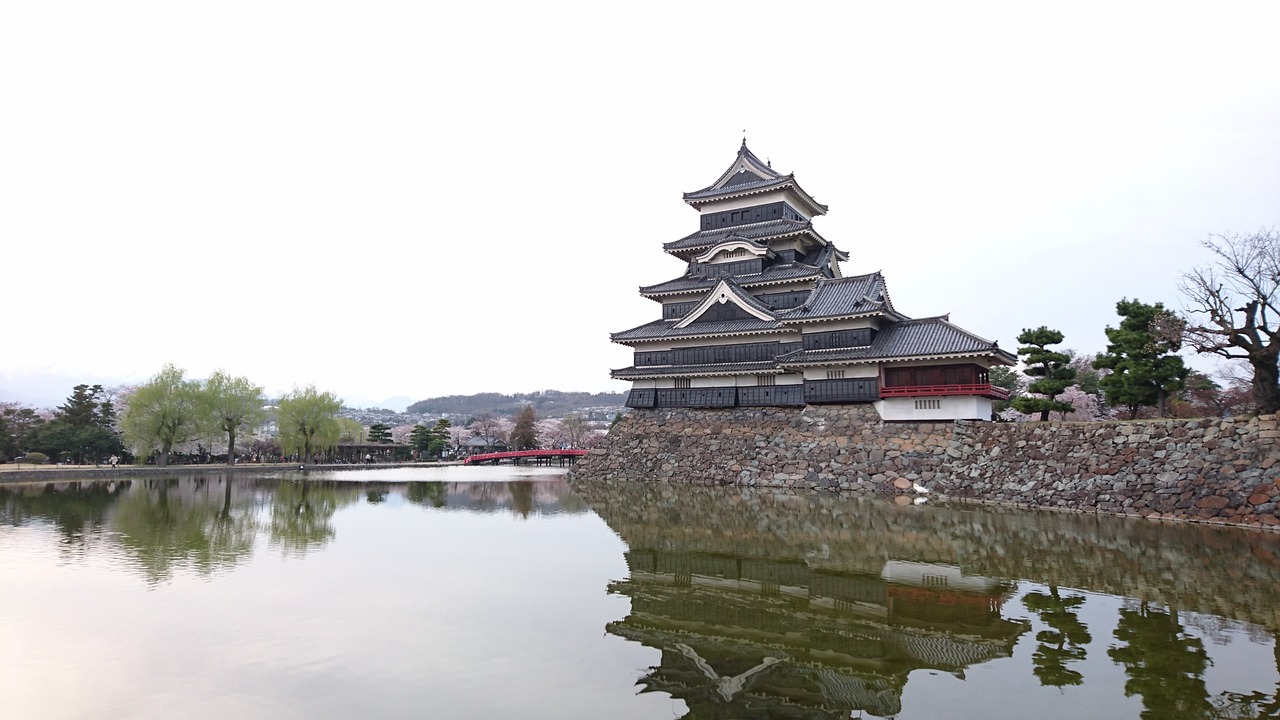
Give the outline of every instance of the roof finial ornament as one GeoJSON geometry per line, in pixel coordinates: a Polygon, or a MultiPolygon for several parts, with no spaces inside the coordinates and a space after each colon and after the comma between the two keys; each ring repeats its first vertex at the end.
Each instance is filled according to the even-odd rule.
{"type": "Polygon", "coordinates": [[[742,148],[746,148],[746,129],[743,130],[742,148]]]}

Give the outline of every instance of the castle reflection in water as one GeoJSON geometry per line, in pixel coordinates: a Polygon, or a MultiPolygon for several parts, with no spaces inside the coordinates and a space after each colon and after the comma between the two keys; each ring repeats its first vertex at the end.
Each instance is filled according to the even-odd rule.
{"type": "MultiPolygon", "coordinates": [[[[1050,628],[1036,635],[1035,675],[1044,686],[1081,684],[1074,664],[1083,659],[1089,632],[1073,613],[1084,598],[1057,591],[1059,586],[1126,595],[1138,602],[1220,613],[1276,631],[1275,591],[1280,587],[1280,536],[1205,527],[1168,527],[1145,521],[1043,513],[1002,513],[989,508],[902,507],[881,501],[810,493],[661,484],[577,482],[574,488],[627,544],[628,579],[613,582],[608,589],[631,600],[631,613],[606,627],[609,633],[658,649],[662,660],[638,680],[643,692],[660,691],[685,701],[696,718],[847,718],[859,712],[887,718],[899,714],[909,673],[925,669],[963,676],[966,668],[1010,655],[1018,641],[1032,626],[1002,611],[1023,578],[1047,584],[1050,592],[1029,594],[1016,610],[1034,609],[1050,628]],[[1222,573],[1225,561],[1239,570],[1222,573]]],[[[1181,637],[1175,614],[1153,611],[1132,622],[1163,622],[1181,637]]],[[[1207,707],[1202,681],[1195,702],[1207,707]]]]}

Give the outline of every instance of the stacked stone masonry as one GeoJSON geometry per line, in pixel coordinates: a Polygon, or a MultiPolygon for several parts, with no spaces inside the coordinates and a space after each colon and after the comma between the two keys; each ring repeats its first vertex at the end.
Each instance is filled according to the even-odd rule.
{"type": "Polygon", "coordinates": [[[812,406],[797,408],[632,410],[617,423],[604,442],[580,462],[573,472],[578,478],[855,491],[909,496],[914,494],[970,501],[1166,519],[1204,521],[1280,529],[1280,430],[1276,416],[1082,423],[1066,422],[1020,423],[884,423],[870,405],[812,406]]]}

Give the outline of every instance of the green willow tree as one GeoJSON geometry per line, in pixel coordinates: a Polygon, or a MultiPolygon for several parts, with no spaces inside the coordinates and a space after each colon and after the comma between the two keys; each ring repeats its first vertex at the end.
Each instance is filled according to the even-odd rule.
{"type": "Polygon", "coordinates": [[[175,446],[201,437],[203,429],[200,407],[201,386],[199,382],[186,379],[183,370],[167,363],[163,369],[146,383],[138,387],[128,402],[121,421],[124,438],[140,458],[158,449],[157,465],[166,467],[170,453],[175,446]]]}
{"type": "Polygon", "coordinates": [[[221,369],[207,379],[202,388],[201,399],[202,409],[211,428],[215,429],[227,440],[227,465],[235,463],[236,441],[241,432],[255,430],[266,418],[266,401],[262,389],[244,377],[232,377],[221,369]]]}
{"type": "Polygon", "coordinates": [[[338,441],[342,429],[336,416],[341,408],[341,401],[330,392],[318,392],[313,384],[303,389],[296,389],[280,398],[277,414],[282,447],[286,453],[300,453],[304,462],[310,462],[314,452],[333,447],[338,441]]]}
{"type": "Polygon", "coordinates": [[[1093,368],[1111,370],[1099,382],[1109,404],[1128,408],[1130,419],[1135,419],[1141,407],[1156,407],[1160,418],[1167,415],[1167,399],[1184,388],[1184,382],[1190,370],[1175,353],[1181,346],[1180,333],[1168,334],[1160,331],[1176,322],[1175,316],[1160,303],[1149,305],[1136,300],[1121,299],[1115,307],[1122,320],[1117,328],[1108,327],[1104,330],[1109,341],[1106,352],[1097,356],[1093,363],[1093,368]]]}
{"type": "Polygon", "coordinates": [[[1039,379],[1032,382],[1027,386],[1027,391],[1044,397],[1021,396],[1015,399],[1013,405],[1018,412],[1026,414],[1040,413],[1040,421],[1047,421],[1051,411],[1070,412],[1075,408],[1069,403],[1054,399],[1075,382],[1075,371],[1069,364],[1071,359],[1068,354],[1047,349],[1047,346],[1061,343],[1064,337],[1061,332],[1042,326],[1033,330],[1025,329],[1016,339],[1021,345],[1016,353],[1026,358],[1026,375],[1039,379]]]}

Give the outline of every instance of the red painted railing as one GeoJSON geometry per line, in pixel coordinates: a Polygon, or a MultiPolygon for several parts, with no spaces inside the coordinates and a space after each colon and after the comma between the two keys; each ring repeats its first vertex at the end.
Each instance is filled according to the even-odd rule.
{"type": "Polygon", "coordinates": [[[975,395],[995,399],[1007,399],[1009,395],[1009,390],[987,383],[970,384],[930,385],[887,387],[881,387],[880,392],[880,398],[969,395],[975,395]]]}
{"type": "Polygon", "coordinates": [[[541,449],[537,450],[511,451],[477,454],[464,459],[464,464],[471,464],[508,459],[527,458],[546,458],[570,456],[575,457],[587,455],[587,449],[541,449]]]}

